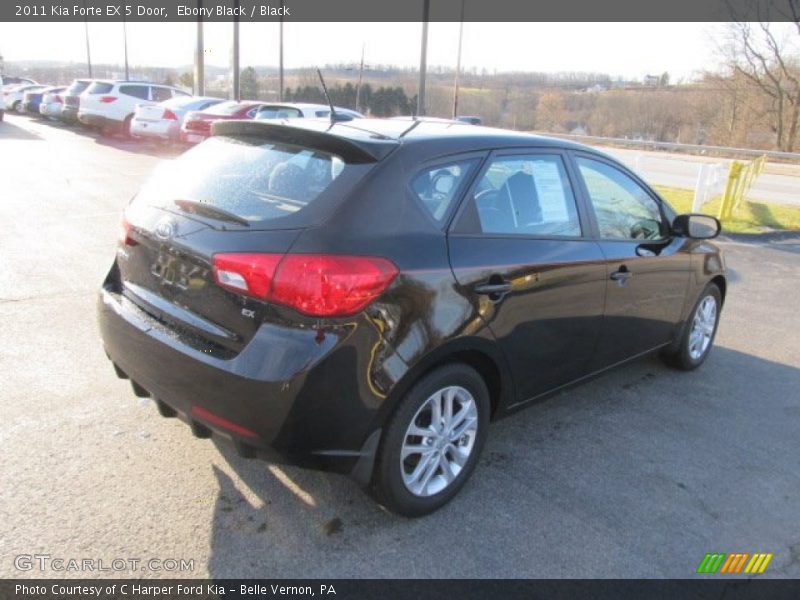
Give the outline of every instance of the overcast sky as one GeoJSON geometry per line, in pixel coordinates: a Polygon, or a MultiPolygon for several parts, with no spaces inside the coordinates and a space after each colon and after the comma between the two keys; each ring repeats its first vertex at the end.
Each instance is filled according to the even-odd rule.
{"type": "MultiPolygon", "coordinates": [[[[502,71],[589,71],[639,79],[646,74],[670,73],[673,82],[717,67],[716,44],[724,25],[699,23],[465,23],[462,66],[502,71]]],[[[366,46],[366,63],[418,66],[421,35],[421,23],[285,23],[285,67],[290,68],[359,61],[362,43],[366,46]]],[[[84,23],[0,23],[0,52],[7,61],[31,59],[85,61],[84,23]]],[[[195,25],[191,23],[127,23],[130,64],[173,67],[192,63],[193,57],[195,25]]],[[[278,23],[241,23],[241,65],[278,65],[278,23]]],[[[121,23],[89,23],[92,59],[98,63],[123,63],[122,27],[121,23]]],[[[430,23],[428,65],[456,66],[458,23],[430,23]]],[[[205,23],[206,58],[209,64],[224,66],[229,63],[232,23],[205,23]]]]}

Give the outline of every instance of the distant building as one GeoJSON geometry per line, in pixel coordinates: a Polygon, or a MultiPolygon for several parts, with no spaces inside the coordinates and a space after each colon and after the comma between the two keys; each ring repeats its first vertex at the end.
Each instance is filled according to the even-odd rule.
{"type": "Polygon", "coordinates": [[[653,75],[644,75],[643,81],[643,85],[651,87],[658,87],[660,83],[661,79],[659,76],[653,75]]]}

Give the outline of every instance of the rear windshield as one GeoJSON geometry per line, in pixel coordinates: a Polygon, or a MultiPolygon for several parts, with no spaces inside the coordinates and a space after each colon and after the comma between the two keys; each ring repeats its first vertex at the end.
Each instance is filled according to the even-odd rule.
{"type": "Polygon", "coordinates": [[[224,116],[229,116],[234,114],[240,110],[252,105],[249,104],[232,101],[230,102],[224,102],[211,108],[206,111],[209,114],[224,116]]]}
{"type": "Polygon", "coordinates": [[[159,206],[171,210],[176,210],[175,200],[186,200],[206,204],[249,221],[262,223],[298,213],[311,204],[348,168],[340,157],[306,147],[268,142],[262,139],[215,136],[188,151],[174,161],[164,163],[139,192],[134,202],[139,205],[159,206]]]}
{"type": "Polygon", "coordinates": [[[90,82],[82,81],[75,81],[66,89],[66,95],[77,95],[83,92],[88,87],[90,82]]]}
{"type": "Polygon", "coordinates": [[[89,85],[87,90],[86,90],[88,94],[105,94],[109,92],[113,89],[113,84],[105,82],[94,82],[89,85]]]}
{"type": "Polygon", "coordinates": [[[173,108],[180,109],[185,107],[189,107],[196,104],[200,106],[213,104],[220,102],[209,99],[202,99],[190,96],[178,96],[164,102],[161,105],[167,108],[173,108]]]}

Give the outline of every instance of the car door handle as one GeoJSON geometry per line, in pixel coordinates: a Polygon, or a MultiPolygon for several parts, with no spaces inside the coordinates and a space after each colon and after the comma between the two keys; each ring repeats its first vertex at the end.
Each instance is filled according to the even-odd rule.
{"type": "Polygon", "coordinates": [[[508,293],[512,288],[512,284],[507,282],[501,283],[490,283],[478,285],[474,288],[475,292],[479,294],[490,295],[496,295],[508,293]]]}

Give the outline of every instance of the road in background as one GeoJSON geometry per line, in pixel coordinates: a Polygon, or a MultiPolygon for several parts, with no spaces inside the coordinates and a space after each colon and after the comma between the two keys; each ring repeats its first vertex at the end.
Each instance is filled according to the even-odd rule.
{"type": "MultiPolygon", "coordinates": [[[[696,185],[700,166],[704,163],[723,163],[726,178],[731,160],[717,157],[705,157],[654,151],[646,151],[606,147],[597,148],[617,158],[653,185],[659,185],[694,190],[696,185]]],[[[772,202],[800,207],[800,165],[772,165],[768,163],[768,167],[756,180],[746,196],[750,200],[772,202]]]]}
{"type": "MultiPolygon", "coordinates": [[[[485,452],[473,478],[452,503],[432,516],[412,521],[387,514],[344,477],[242,459],[224,442],[195,439],[181,422],[160,418],[151,400],[135,399],[127,382],[117,379],[103,352],[95,321],[96,292],[113,259],[121,210],[159,159],[173,155],[146,145],[106,140],[9,114],[0,126],[2,177],[0,208],[0,449],[0,577],[43,576],[39,571],[18,572],[13,557],[36,552],[64,558],[193,558],[195,572],[125,572],[116,576],[305,577],[691,577],[706,552],[774,552],[765,576],[800,576],[800,473],[797,442],[800,425],[800,342],[795,296],[800,273],[800,244],[724,244],[730,271],[730,287],[716,346],[703,368],[690,374],[670,370],[653,357],[635,362],[493,425],[485,452]]],[[[50,577],[77,576],[81,573],[46,572],[50,577]]]]}

